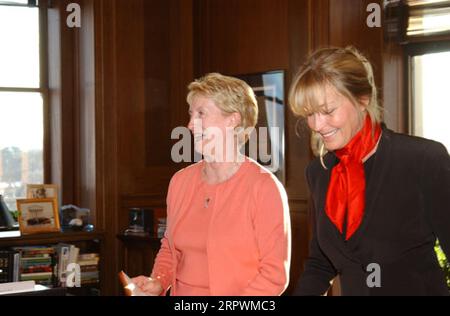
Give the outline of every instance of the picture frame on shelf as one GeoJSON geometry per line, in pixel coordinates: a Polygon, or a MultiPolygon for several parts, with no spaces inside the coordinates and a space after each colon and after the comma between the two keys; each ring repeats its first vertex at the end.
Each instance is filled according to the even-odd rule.
{"type": "Polygon", "coordinates": [[[59,207],[58,198],[58,186],[55,184],[27,184],[26,187],[26,198],[29,199],[37,199],[54,198],[56,201],[56,206],[59,207]]]}
{"type": "Polygon", "coordinates": [[[57,198],[58,196],[58,189],[56,184],[27,184],[26,187],[26,197],[29,198],[33,199],[46,198],[57,198]]]}
{"type": "Polygon", "coordinates": [[[50,232],[59,232],[60,228],[59,213],[57,207],[55,198],[42,198],[38,199],[17,199],[17,207],[19,214],[18,218],[19,220],[19,229],[22,234],[28,234],[50,232]]]}
{"type": "Polygon", "coordinates": [[[246,155],[255,160],[274,174],[279,179],[281,183],[285,184],[285,113],[284,70],[276,70],[267,72],[239,75],[234,76],[244,81],[251,87],[255,94],[258,105],[258,121],[254,132],[250,134],[250,138],[244,149],[246,155]],[[257,143],[256,153],[252,150],[251,145],[252,137],[257,137],[253,140],[257,143]]]}

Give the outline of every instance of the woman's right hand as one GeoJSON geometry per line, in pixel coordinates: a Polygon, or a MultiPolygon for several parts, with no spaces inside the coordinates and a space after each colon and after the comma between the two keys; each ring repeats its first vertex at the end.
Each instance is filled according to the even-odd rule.
{"type": "Polygon", "coordinates": [[[157,279],[141,275],[131,279],[132,282],[136,285],[138,289],[146,295],[153,296],[158,296],[163,292],[163,288],[159,280],[157,279]]]}

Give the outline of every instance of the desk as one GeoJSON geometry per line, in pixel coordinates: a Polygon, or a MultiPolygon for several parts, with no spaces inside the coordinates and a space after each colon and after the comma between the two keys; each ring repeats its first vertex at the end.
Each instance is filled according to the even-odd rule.
{"type": "Polygon", "coordinates": [[[52,288],[35,291],[28,292],[24,292],[8,294],[4,294],[1,296],[66,296],[67,294],[67,288],[59,287],[55,288],[52,288]]]}
{"type": "Polygon", "coordinates": [[[50,288],[46,286],[40,285],[35,283],[35,281],[23,281],[19,282],[4,283],[0,284],[0,296],[66,296],[67,292],[67,289],[62,287],[50,288]]]}

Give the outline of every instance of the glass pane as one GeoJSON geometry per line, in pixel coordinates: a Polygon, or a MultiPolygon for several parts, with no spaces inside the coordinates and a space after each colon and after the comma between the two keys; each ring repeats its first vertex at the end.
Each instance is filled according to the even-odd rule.
{"type": "Polygon", "coordinates": [[[445,8],[432,8],[423,10],[419,10],[416,13],[413,9],[411,12],[411,16],[409,19],[409,24],[407,32],[407,36],[416,36],[447,32],[450,30],[450,6],[445,8]]]}
{"type": "Polygon", "coordinates": [[[0,41],[1,45],[0,54],[0,87],[27,87],[38,88],[40,80],[39,64],[39,19],[38,8],[19,7],[9,6],[0,6],[0,41]]]}
{"type": "Polygon", "coordinates": [[[15,200],[19,197],[25,197],[25,183],[43,183],[43,100],[40,93],[18,93],[0,92],[0,194],[4,195],[6,203],[11,210],[16,210],[15,200]]]}
{"type": "Polygon", "coordinates": [[[410,6],[417,6],[424,5],[437,4],[449,2],[448,0],[408,0],[407,3],[410,6]]]}
{"type": "Polygon", "coordinates": [[[448,75],[450,72],[450,52],[428,54],[414,57],[413,62],[414,75],[413,82],[414,80],[413,119],[413,134],[438,141],[445,145],[450,152],[450,124],[448,124],[448,118],[450,115],[450,100],[448,97],[448,75]]]}
{"type": "Polygon", "coordinates": [[[3,4],[16,4],[23,5],[28,4],[28,0],[0,0],[0,5],[3,4]]]}

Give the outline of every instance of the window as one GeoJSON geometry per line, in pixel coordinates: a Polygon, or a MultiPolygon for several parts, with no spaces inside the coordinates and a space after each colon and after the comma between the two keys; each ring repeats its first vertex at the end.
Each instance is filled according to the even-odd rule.
{"type": "Polygon", "coordinates": [[[442,39],[446,36],[450,36],[450,0],[385,0],[385,8],[384,12],[385,16],[385,35],[387,39],[392,39],[402,44],[428,41],[432,38],[438,38],[442,39]]]}
{"type": "Polygon", "coordinates": [[[450,127],[446,120],[450,113],[450,99],[448,95],[448,83],[447,76],[450,71],[450,0],[409,0],[401,1],[397,0],[391,2],[387,7],[388,15],[391,19],[387,32],[392,38],[396,38],[400,44],[404,45],[407,59],[408,82],[408,120],[409,132],[414,135],[420,136],[442,142],[450,152],[450,127]]]}
{"type": "Polygon", "coordinates": [[[411,104],[411,130],[412,134],[435,140],[444,144],[450,153],[450,126],[447,121],[450,116],[450,102],[448,78],[450,71],[450,50],[448,51],[427,53],[416,55],[411,57],[411,83],[412,87],[411,104]]]}
{"type": "Polygon", "coordinates": [[[25,183],[44,183],[44,143],[46,86],[42,52],[42,31],[40,27],[43,16],[43,10],[40,10],[35,0],[24,0],[4,1],[0,0],[0,98],[0,192],[4,197],[10,210],[16,210],[16,198],[25,196],[25,183]]]}
{"type": "Polygon", "coordinates": [[[434,35],[450,32],[450,1],[446,0],[412,0],[408,1],[409,7],[409,15],[407,31],[407,37],[434,35]]]}

